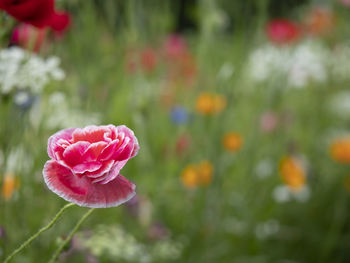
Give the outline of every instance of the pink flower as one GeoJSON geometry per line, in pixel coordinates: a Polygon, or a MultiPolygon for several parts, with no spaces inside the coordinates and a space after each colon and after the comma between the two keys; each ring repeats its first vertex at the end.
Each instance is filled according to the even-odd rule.
{"type": "Polygon", "coordinates": [[[15,27],[11,37],[11,43],[22,47],[26,49],[28,49],[32,50],[36,52],[39,52],[44,42],[46,34],[46,28],[37,28],[29,24],[27,24],[23,23],[15,27]]]}
{"type": "Polygon", "coordinates": [[[96,208],[117,206],[131,199],[135,194],[135,185],[130,182],[119,173],[126,163],[138,153],[139,147],[137,139],[134,135],[133,131],[123,125],[115,127],[114,125],[109,125],[105,126],[88,126],[84,128],[73,128],[61,130],[50,137],[48,141],[48,154],[51,160],[47,161],[44,167],[43,172],[44,179],[49,189],[67,201],[83,206],[96,208]]]}
{"type": "Polygon", "coordinates": [[[165,41],[163,49],[166,57],[170,59],[175,59],[181,57],[183,54],[188,53],[188,47],[186,42],[182,36],[178,35],[174,34],[176,35],[171,35],[166,38],[165,41]]]}
{"type": "Polygon", "coordinates": [[[301,29],[295,22],[285,19],[278,19],[270,21],[267,25],[266,30],[266,32],[268,37],[272,43],[280,45],[283,44],[290,44],[296,42],[300,37],[301,33],[301,29]]]}
{"type": "Polygon", "coordinates": [[[345,6],[350,7],[350,0],[339,0],[339,2],[343,4],[345,6]]]}
{"type": "Polygon", "coordinates": [[[277,115],[273,112],[272,111],[268,111],[262,114],[260,121],[260,127],[262,131],[268,133],[274,131],[276,128],[278,123],[278,119],[277,115]]]}

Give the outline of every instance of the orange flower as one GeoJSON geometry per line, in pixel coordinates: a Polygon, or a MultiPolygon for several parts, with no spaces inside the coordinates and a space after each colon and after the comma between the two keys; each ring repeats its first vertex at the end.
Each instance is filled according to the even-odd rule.
{"type": "Polygon", "coordinates": [[[234,152],[238,151],[242,146],[243,142],[243,140],[242,136],[238,133],[232,132],[228,132],[230,133],[226,133],[223,137],[222,143],[225,149],[229,151],[234,152]]]}
{"type": "Polygon", "coordinates": [[[226,106],[226,99],[223,95],[217,94],[205,93],[203,93],[198,96],[196,103],[196,110],[200,113],[204,115],[209,115],[215,113],[217,114],[221,112],[226,106]]]}
{"type": "Polygon", "coordinates": [[[332,158],[336,161],[340,163],[350,163],[350,136],[346,137],[337,139],[331,143],[330,148],[330,153],[332,158]]]}
{"type": "Polygon", "coordinates": [[[197,165],[188,165],[183,171],[181,175],[181,179],[184,186],[188,188],[194,188],[200,185],[204,186],[208,186],[211,183],[213,174],[213,165],[208,161],[203,161],[197,165]]]}
{"type": "Polygon", "coordinates": [[[14,174],[8,173],[4,176],[3,180],[2,191],[2,195],[5,199],[7,202],[12,196],[14,191],[19,188],[19,180],[15,178],[14,174]]]}
{"type": "Polygon", "coordinates": [[[318,7],[313,9],[306,19],[306,28],[309,33],[313,35],[322,35],[330,33],[334,27],[335,22],[335,18],[331,11],[325,8],[318,7]]]}
{"type": "Polygon", "coordinates": [[[280,163],[280,174],[285,184],[291,188],[293,190],[298,190],[304,186],[306,182],[306,173],[304,167],[301,163],[300,161],[293,157],[287,157],[283,158],[280,163]]]}

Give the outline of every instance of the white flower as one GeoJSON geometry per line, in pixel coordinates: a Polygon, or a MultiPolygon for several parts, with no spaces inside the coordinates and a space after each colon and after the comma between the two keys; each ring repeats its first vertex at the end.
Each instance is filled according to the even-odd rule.
{"type": "Polygon", "coordinates": [[[108,226],[99,225],[96,230],[86,236],[82,233],[76,234],[84,247],[90,249],[91,253],[97,256],[103,256],[114,260],[112,261],[135,262],[145,263],[150,262],[168,262],[179,258],[183,249],[183,244],[169,239],[158,241],[151,244],[145,244],[140,242],[132,235],[119,226],[118,225],[108,226]]]}
{"type": "Polygon", "coordinates": [[[337,116],[346,120],[350,120],[350,91],[341,91],[332,96],[329,101],[328,105],[331,112],[337,115],[337,116]]]}
{"type": "Polygon", "coordinates": [[[272,194],[275,201],[279,203],[283,203],[288,202],[294,200],[301,202],[305,202],[309,200],[311,194],[310,191],[309,187],[305,186],[299,189],[292,189],[289,187],[285,185],[282,185],[278,186],[274,189],[272,194]]]}
{"type": "Polygon", "coordinates": [[[45,127],[49,129],[58,129],[68,127],[81,127],[86,126],[92,124],[100,125],[100,115],[97,113],[85,112],[73,107],[69,104],[68,99],[64,93],[60,92],[56,92],[51,94],[49,98],[47,103],[42,101],[39,105],[35,105],[31,110],[30,115],[30,119],[33,126],[38,127],[42,121],[45,127]]]}
{"type": "Polygon", "coordinates": [[[274,219],[267,220],[269,221],[259,223],[256,227],[255,230],[256,237],[259,239],[265,239],[271,236],[276,234],[279,231],[280,227],[279,223],[278,221],[274,219]]]}
{"type": "Polygon", "coordinates": [[[326,50],[321,46],[312,42],[308,42],[295,48],[294,52],[291,54],[290,67],[288,70],[288,82],[293,86],[298,87],[302,87],[308,84],[309,81],[324,82],[327,78],[327,67],[326,63],[328,55],[326,50]]]}
{"type": "Polygon", "coordinates": [[[235,235],[242,236],[246,233],[249,228],[246,222],[237,218],[233,217],[231,217],[224,220],[223,219],[222,227],[224,231],[235,235]]]}
{"type": "Polygon", "coordinates": [[[350,50],[349,43],[344,43],[346,44],[341,44],[336,47],[334,52],[331,58],[332,66],[332,75],[333,73],[335,79],[346,80],[350,79],[350,50]]]}
{"type": "Polygon", "coordinates": [[[234,72],[234,68],[232,64],[233,63],[227,62],[223,64],[219,70],[217,75],[218,79],[227,80],[229,80],[232,75],[234,72]]]}
{"type": "Polygon", "coordinates": [[[28,152],[26,152],[22,146],[17,146],[19,147],[14,148],[7,154],[6,163],[6,171],[10,173],[20,173],[24,171],[30,171],[33,166],[33,160],[28,152]]]}
{"type": "Polygon", "coordinates": [[[307,41],[295,47],[279,47],[271,45],[265,45],[253,51],[248,60],[248,74],[254,81],[259,82],[267,81],[277,77],[283,77],[287,79],[287,84],[291,87],[302,87],[306,85],[311,81],[316,82],[324,82],[328,77],[327,68],[328,64],[327,60],[330,56],[328,50],[318,43],[313,41],[307,41]]]}
{"type": "Polygon", "coordinates": [[[260,179],[263,179],[268,177],[272,175],[273,171],[274,165],[273,161],[270,159],[264,159],[260,161],[259,161],[255,168],[255,172],[256,176],[260,179]]]}
{"type": "Polygon", "coordinates": [[[18,47],[11,47],[11,48],[0,50],[0,91],[5,94],[9,93],[14,89],[20,89],[22,90],[27,89],[31,92],[36,93],[40,93],[45,86],[52,80],[62,80],[65,76],[63,70],[59,68],[59,58],[55,57],[51,57],[46,60],[33,53],[27,51],[18,47]]]}
{"type": "Polygon", "coordinates": [[[26,105],[31,99],[30,94],[27,93],[29,92],[21,91],[19,92],[17,92],[14,97],[14,101],[16,105],[21,106],[26,105]]]}

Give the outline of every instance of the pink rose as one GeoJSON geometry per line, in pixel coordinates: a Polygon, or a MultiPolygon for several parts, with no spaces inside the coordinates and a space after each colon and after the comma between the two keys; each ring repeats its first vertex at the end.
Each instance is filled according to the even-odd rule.
{"type": "Polygon", "coordinates": [[[108,125],[106,126],[88,126],[84,128],[73,128],[61,130],[50,137],[48,141],[48,154],[51,160],[47,161],[44,167],[43,172],[44,179],[49,189],[67,201],[83,206],[96,208],[117,206],[131,199],[135,194],[135,185],[130,182],[119,173],[126,163],[130,159],[138,153],[139,147],[137,139],[134,135],[133,131],[123,125],[115,127],[114,125],[108,125]]]}

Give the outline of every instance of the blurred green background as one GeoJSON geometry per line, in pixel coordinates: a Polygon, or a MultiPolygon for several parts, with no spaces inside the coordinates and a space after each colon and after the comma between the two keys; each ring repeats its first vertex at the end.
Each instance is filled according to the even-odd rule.
{"type": "MultiPolygon", "coordinates": [[[[207,0],[175,1],[165,0],[95,1],[63,0],[55,4],[71,14],[72,26],[62,35],[56,36],[50,31],[37,55],[45,59],[56,55],[60,60],[59,68],[65,72],[65,79],[49,81],[39,93],[15,87],[9,92],[0,94],[0,183],[2,194],[0,198],[0,256],[1,260],[52,217],[66,202],[48,190],[42,178],[42,168],[48,158],[46,150],[48,137],[60,129],[89,125],[124,124],[134,130],[141,147],[138,155],[123,168],[122,174],[137,185],[137,197],[117,208],[99,209],[92,214],[59,258],[59,262],[202,262],[265,263],[350,262],[350,89],[350,1],[207,0]],[[287,20],[280,29],[269,31],[277,19],[287,20]]],[[[74,226],[86,209],[75,207],[68,210],[54,227],[14,258],[13,262],[47,262],[54,250],[74,226]]],[[[8,50],[12,30],[18,23],[1,12],[1,52],[8,50]]],[[[0,71],[10,63],[0,54],[0,71]]],[[[0,85],[4,85],[6,74],[0,75],[0,85]]]]}

